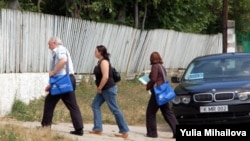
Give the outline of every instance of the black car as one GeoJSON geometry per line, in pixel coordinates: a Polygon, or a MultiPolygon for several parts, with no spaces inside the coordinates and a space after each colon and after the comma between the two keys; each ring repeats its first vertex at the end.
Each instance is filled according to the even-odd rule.
{"type": "Polygon", "coordinates": [[[182,77],[181,78],[173,77],[171,79],[172,83],[179,83],[174,90],[176,93],[176,98],[172,102],[172,108],[180,124],[224,124],[231,123],[229,124],[238,123],[250,123],[250,53],[224,53],[220,54],[207,55],[193,59],[186,69],[182,77]]]}

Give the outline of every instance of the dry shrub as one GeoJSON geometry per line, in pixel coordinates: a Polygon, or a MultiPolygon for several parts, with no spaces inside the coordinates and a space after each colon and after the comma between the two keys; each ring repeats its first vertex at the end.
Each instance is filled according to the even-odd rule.
{"type": "Polygon", "coordinates": [[[0,126],[0,141],[35,141],[39,140],[40,141],[73,141],[73,140],[57,133],[53,132],[50,131],[52,130],[41,130],[29,128],[12,124],[6,124],[0,126]]]}

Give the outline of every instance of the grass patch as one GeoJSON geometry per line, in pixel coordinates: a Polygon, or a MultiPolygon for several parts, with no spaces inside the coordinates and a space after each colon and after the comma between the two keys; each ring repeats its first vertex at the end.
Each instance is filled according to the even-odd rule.
{"type": "MultiPolygon", "coordinates": [[[[145,125],[145,116],[147,104],[150,96],[146,90],[144,85],[143,85],[136,79],[134,80],[121,80],[118,84],[118,93],[117,98],[119,106],[125,117],[129,125],[145,125]]],[[[96,93],[96,87],[94,81],[91,76],[88,82],[83,79],[82,83],[77,87],[76,92],[77,101],[83,116],[84,123],[93,123],[93,115],[92,111],[91,106],[92,101],[96,93]]],[[[16,101],[13,107],[12,113],[7,116],[18,120],[25,121],[41,121],[42,116],[43,112],[44,101],[44,97],[30,102],[30,104],[26,105],[20,101],[16,101]]],[[[55,109],[53,119],[53,123],[62,122],[71,122],[70,114],[68,110],[61,100],[60,100],[55,109]]],[[[114,117],[110,111],[105,102],[102,107],[102,115],[104,124],[116,124],[114,117]]],[[[166,124],[161,114],[160,109],[157,113],[157,124],[166,124]]]]}
{"type": "Polygon", "coordinates": [[[58,133],[51,132],[47,130],[42,130],[40,131],[29,128],[26,128],[21,126],[15,125],[8,124],[4,125],[1,125],[0,128],[0,141],[38,141],[36,140],[43,141],[73,141],[73,140],[62,135],[56,134],[58,133]],[[39,138],[39,139],[37,138],[38,136],[39,138]]]}

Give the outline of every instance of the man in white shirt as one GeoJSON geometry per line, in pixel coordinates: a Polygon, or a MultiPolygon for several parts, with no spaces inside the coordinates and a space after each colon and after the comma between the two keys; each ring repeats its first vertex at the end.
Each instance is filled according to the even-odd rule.
{"type": "Polygon", "coordinates": [[[51,37],[48,42],[49,48],[52,52],[53,59],[51,61],[51,65],[50,69],[49,76],[50,77],[57,75],[62,75],[66,74],[68,69],[73,87],[74,91],[68,93],[56,95],[51,95],[50,90],[50,85],[46,86],[45,91],[49,92],[45,99],[43,116],[41,124],[43,128],[51,127],[54,109],[59,100],[61,99],[70,112],[70,115],[72,120],[73,126],[75,129],[74,131],[70,131],[70,134],[78,135],[82,136],[84,134],[83,131],[83,121],[81,113],[78,105],[76,99],[75,95],[76,81],[74,75],[74,70],[72,61],[70,55],[69,51],[62,44],[62,42],[60,38],[56,37],[51,37]],[[68,68],[67,69],[67,64],[68,64],[68,68]]]}

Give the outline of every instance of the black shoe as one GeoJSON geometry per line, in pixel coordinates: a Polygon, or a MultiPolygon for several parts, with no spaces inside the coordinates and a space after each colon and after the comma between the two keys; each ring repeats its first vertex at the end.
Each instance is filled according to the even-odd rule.
{"type": "Polygon", "coordinates": [[[147,134],[143,136],[151,138],[157,138],[159,136],[156,135],[152,136],[151,134],[151,136],[147,134]]]}
{"type": "Polygon", "coordinates": [[[82,136],[83,134],[83,130],[78,130],[80,131],[70,131],[70,135],[71,134],[82,136]]]}

